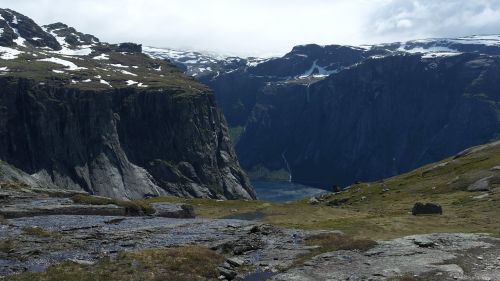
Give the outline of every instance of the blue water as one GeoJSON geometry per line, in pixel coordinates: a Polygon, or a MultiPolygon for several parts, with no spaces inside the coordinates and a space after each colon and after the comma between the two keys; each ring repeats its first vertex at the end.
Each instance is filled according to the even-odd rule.
{"type": "Polygon", "coordinates": [[[266,201],[275,202],[287,202],[299,200],[308,197],[327,192],[325,190],[311,187],[299,184],[282,181],[252,181],[252,184],[257,195],[258,199],[266,201]]]}

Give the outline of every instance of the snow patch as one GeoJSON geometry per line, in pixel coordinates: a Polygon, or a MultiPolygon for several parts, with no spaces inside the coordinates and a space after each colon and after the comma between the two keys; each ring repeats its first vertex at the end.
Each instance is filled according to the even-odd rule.
{"type": "Polygon", "coordinates": [[[79,70],[88,69],[84,67],[79,67],[75,64],[72,62],[58,58],[51,57],[53,58],[48,58],[39,60],[39,61],[46,62],[50,62],[62,65],[66,67],[68,71],[69,70],[71,71],[75,70],[79,70]]]}
{"type": "Polygon", "coordinates": [[[147,88],[148,86],[149,85],[145,85],[142,83],[140,83],[136,86],[143,88],[147,88]]]}
{"type": "Polygon", "coordinates": [[[8,67],[0,67],[0,71],[2,72],[6,72],[10,71],[8,67]]]}
{"type": "Polygon", "coordinates": [[[100,83],[106,85],[110,87],[112,87],[110,83],[103,79],[100,79],[100,83]]]}
{"type": "Polygon", "coordinates": [[[22,37],[18,31],[18,29],[14,28],[13,29],[13,30],[18,37],[17,38],[13,40],[13,42],[22,47],[26,47],[26,39],[22,37]]]}
{"type": "Polygon", "coordinates": [[[10,60],[18,58],[19,55],[23,53],[23,52],[20,51],[15,49],[0,46],[0,54],[1,52],[0,58],[6,60],[10,60]]]}
{"type": "Polygon", "coordinates": [[[132,86],[130,85],[138,84],[138,82],[132,80],[128,80],[126,81],[127,85],[128,86],[132,86]]]}
{"type": "Polygon", "coordinates": [[[109,55],[105,54],[101,54],[101,55],[93,57],[94,60],[109,60],[109,55]]]}
{"type": "Polygon", "coordinates": [[[111,66],[119,68],[128,68],[130,67],[125,65],[119,64],[108,64],[111,66]]]}
{"type": "Polygon", "coordinates": [[[87,80],[83,80],[82,82],[87,83],[91,82],[91,79],[85,79],[87,80]]]}
{"type": "Polygon", "coordinates": [[[59,74],[63,74],[66,72],[59,70],[51,70],[55,73],[59,74]]]}
{"type": "Polygon", "coordinates": [[[309,70],[308,70],[303,74],[298,77],[300,78],[304,78],[312,76],[315,77],[325,77],[335,72],[336,71],[329,71],[322,67],[317,64],[317,60],[315,60],[313,64],[309,70]]]}
{"type": "Polygon", "coordinates": [[[119,70],[120,72],[126,75],[137,76],[139,76],[137,74],[129,72],[130,71],[123,70],[119,70]]]}

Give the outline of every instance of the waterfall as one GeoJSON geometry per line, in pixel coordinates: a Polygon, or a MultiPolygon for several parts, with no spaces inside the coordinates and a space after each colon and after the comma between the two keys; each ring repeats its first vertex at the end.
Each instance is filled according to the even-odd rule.
{"type": "Polygon", "coordinates": [[[288,171],[289,173],[289,182],[292,182],[292,172],[289,164],[286,158],[285,153],[286,155],[286,149],[281,155],[288,171]]]}

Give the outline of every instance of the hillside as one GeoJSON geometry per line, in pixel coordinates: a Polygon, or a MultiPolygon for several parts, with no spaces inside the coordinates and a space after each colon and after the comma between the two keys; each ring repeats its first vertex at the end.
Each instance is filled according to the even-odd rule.
{"type": "Polygon", "coordinates": [[[151,58],[142,53],[142,46],[134,43],[107,44],[93,36],[81,33],[61,22],[41,27],[27,17],[9,9],[0,9],[0,26],[3,31],[0,35],[0,135],[1,182],[14,180],[38,186],[86,191],[93,194],[118,198],[139,199],[145,196],[171,195],[226,199],[255,197],[246,175],[240,168],[232,147],[224,117],[217,108],[213,94],[207,87],[186,76],[171,63],[151,58]]]}

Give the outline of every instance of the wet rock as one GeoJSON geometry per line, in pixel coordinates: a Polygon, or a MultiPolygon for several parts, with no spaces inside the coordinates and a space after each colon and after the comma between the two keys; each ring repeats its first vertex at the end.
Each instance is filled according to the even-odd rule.
{"type": "Polygon", "coordinates": [[[490,183],[490,179],[492,179],[494,177],[492,176],[484,178],[483,178],[475,182],[468,187],[467,190],[471,192],[489,191],[491,190],[490,183]]]}
{"type": "Polygon", "coordinates": [[[429,203],[424,204],[419,202],[417,203],[416,203],[412,209],[412,215],[417,216],[415,215],[434,214],[441,214],[443,213],[442,208],[439,204],[429,203]]]}
{"type": "Polygon", "coordinates": [[[187,204],[165,203],[152,203],[151,205],[156,211],[153,215],[159,217],[174,218],[193,218],[195,217],[194,210],[192,206],[187,204]]]}

